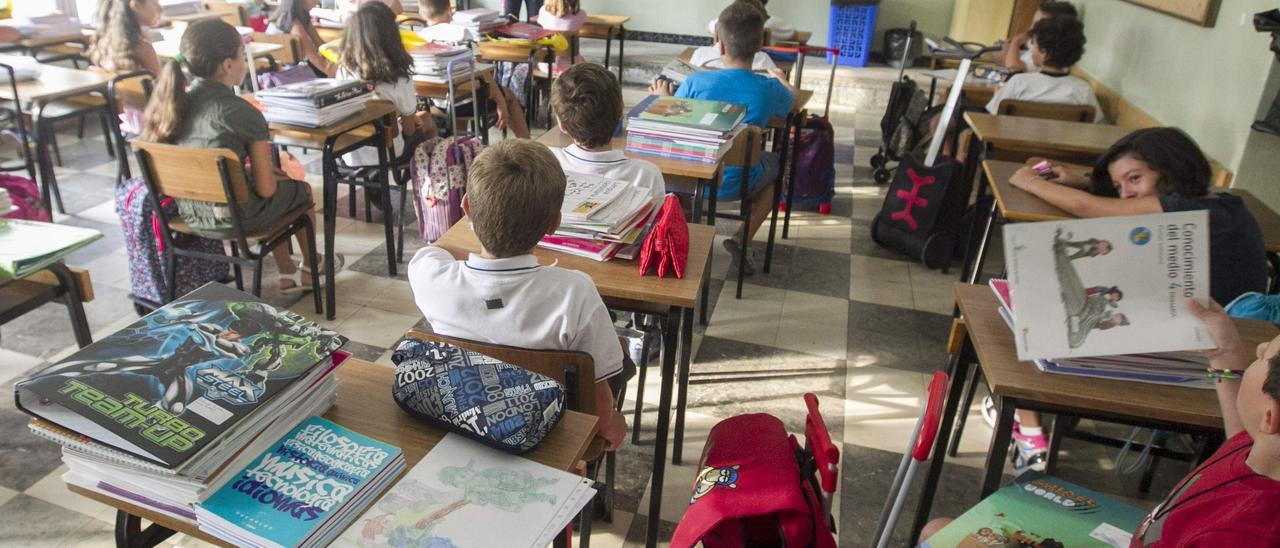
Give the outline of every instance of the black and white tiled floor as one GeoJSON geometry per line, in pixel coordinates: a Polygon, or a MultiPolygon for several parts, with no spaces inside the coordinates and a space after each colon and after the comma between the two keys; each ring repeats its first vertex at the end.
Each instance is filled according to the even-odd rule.
{"type": "MultiPolygon", "coordinates": [[[[878,142],[877,98],[884,94],[850,107],[833,107],[837,147],[836,196],[832,215],[796,212],[789,240],[779,240],[771,273],[748,278],[741,301],[723,290],[729,260],[718,243],[715,247],[712,312],[708,327],[696,330],[684,465],[667,467],[661,531],[668,537],[684,511],[705,433],[719,420],[741,413],[766,412],[779,416],[794,433],[802,430],[804,392],[817,393],[833,439],[842,446],[842,482],[834,506],[843,547],[867,545],[919,410],[930,374],[944,365],[954,275],[942,275],[870,242],[868,227],[883,198],[883,189],[871,183],[866,164],[878,142]]],[[[56,446],[26,433],[26,418],[8,397],[0,398],[0,546],[103,546],[112,544],[113,510],[66,491],[56,446]]],[[[91,326],[99,338],[133,321],[124,248],[111,200],[115,167],[90,123],[90,136],[79,142],[71,125],[60,137],[65,166],[57,170],[69,213],[57,221],[97,228],[106,238],[73,255],[67,262],[90,269],[97,298],[86,306],[91,326]]],[[[351,339],[348,349],[360,357],[389,365],[387,346],[421,320],[404,277],[387,277],[381,224],[340,216],[337,225],[336,249],[346,255],[348,268],[338,275],[339,315],[329,324],[351,339]]],[[[620,455],[617,504],[613,524],[596,523],[594,546],[635,546],[642,543],[648,503],[658,378],[648,375],[640,443],[624,445],[620,455]]],[[[74,342],[62,308],[51,304],[0,328],[0,389],[9,394],[14,380],[71,352],[74,342]]],[[[959,458],[949,459],[934,515],[954,515],[975,502],[978,477],[991,432],[975,411],[962,441],[959,458]]],[[[1135,497],[1135,479],[1115,475],[1112,451],[1069,441],[1064,451],[1062,475],[1104,491],[1135,497]]],[[[315,318],[309,298],[285,300],[274,289],[274,275],[267,274],[265,298],[315,318]]],[[[1186,470],[1182,464],[1164,463],[1152,493],[1162,493],[1186,470]]],[[[900,523],[895,545],[907,544],[906,523],[900,523]]],[[[168,543],[187,547],[201,543],[179,536],[168,543]]],[[[314,172],[317,153],[299,157],[314,172]]],[[[625,409],[633,409],[636,386],[632,386],[625,409]]],[[[642,92],[629,88],[626,98],[633,103],[642,92]]],[[[410,243],[407,255],[422,244],[410,243]]]]}

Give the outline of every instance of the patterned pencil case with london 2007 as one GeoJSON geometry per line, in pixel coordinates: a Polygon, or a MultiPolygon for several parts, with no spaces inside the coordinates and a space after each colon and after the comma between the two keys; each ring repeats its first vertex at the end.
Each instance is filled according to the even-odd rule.
{"type": "Polygon", "coordinates": [[[392,356],[396,369],[393,396],[398,405],[413,417],[466,436],[503,451],[518,454],[531,450],[549,434],[563,415],[565,400],[564,386],[552,378],[448,343],[405,337],[398,342],[392,356]]]}

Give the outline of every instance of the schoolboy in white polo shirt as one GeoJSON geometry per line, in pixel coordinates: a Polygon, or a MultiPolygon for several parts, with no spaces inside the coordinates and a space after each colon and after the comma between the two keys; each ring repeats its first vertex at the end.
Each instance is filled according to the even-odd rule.
{"type": "Polygon", "coordinates": [[[660,169],[649,161],[627,158],[621,150],[612,150],[611,141],[616,132],[624,107],[621,89],[616,77],[601,65],[587,63],[579,63],[565,71],[553,82],[551,104],[559,129],[573,140],[574,144],[563,148],[551,147],[552,152],[566,172],[580,173],[629,182],[638,188],[647,190],[655,201],[661,201],[666,193],[664,179],[660,169]]]}
{"type": "Polygon", "coordinates": [[[408,278],[418,307],[436,334],[522,348],[584,351],[593,357],[596,377],[595,408],[601,419],[600,435],[608,441],[606,450],[615,450],[626,437],[626,421],[615,409],[609,379],[622,372],[624,356],[609,314],[591,279],[581,272],[538,264],[532,250],[543,235],[553,233],[560,223],[560,210],[566,185],[565,173],[545,146],[528,140],[506,140],[484,150],[474,161],[462,205],[483,248],[465,261],[455,260],[450,253],[434,245],[421,249],[409,263],[408,278]]]}

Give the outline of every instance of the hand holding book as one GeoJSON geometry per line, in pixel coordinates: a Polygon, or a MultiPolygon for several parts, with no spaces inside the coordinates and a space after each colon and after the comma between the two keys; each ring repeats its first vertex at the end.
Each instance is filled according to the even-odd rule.
{"type": "Polygon", "coordinates": [[[1235,325],[1227,315],[1222,306],[1212,299],[1208,299],[1208,306],[1202,305],[1193,298],[1186,299],[1188,310],[1197,318],[1203,322],[1210,337],[1215,344],[1216,348],[1202,350],[1203,354],[1211,360],[1211,367],[1218,369],[1244,369],[1250,361],[1235,325]]]}

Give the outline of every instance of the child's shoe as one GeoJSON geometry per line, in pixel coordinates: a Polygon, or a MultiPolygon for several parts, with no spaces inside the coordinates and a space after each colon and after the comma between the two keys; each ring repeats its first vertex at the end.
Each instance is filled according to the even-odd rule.
{"type": "Polygon", "coordinates": [[[1012,456],[1015,472],[1019,474],[1027,470],[1044,471],[1046,467],[1048,455],[1048,444],[1047,437],[1042,434],[1032,436],[1024,435],[1019,427],[1015,426],[1013,434],[1013,438],[1015,449],[1012,456]]]}

